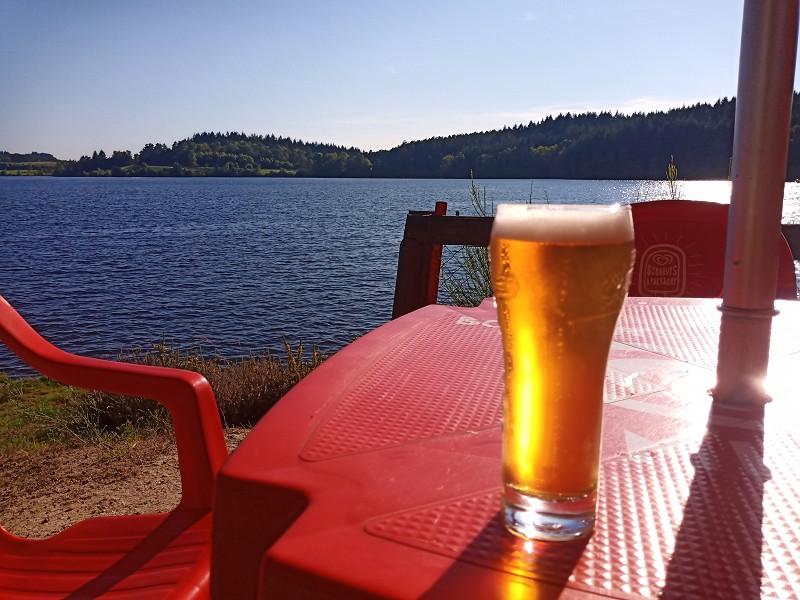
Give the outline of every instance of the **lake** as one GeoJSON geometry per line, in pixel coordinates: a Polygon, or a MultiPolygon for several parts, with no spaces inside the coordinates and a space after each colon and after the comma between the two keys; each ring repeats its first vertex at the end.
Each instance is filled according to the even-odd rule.
{"type": "MultiPolygon", "coordinates": [[[[0,240],[0,292],[46,337],[71,352],[112,358],[125,351],[163,341],[178,347],[201,346],[205,351],[235,357],[266,349],[281,351],[283,337],[293,343],[316,344],[326,351],[334,350],[390,318],[398,250],[407,211],[432,209],[436,200],[447,200],[450,213],[473,214],[466,180],[131,178],[0,178],[0,240]]],[[[629,202],[668,197],[665,181],[482,180],[478,182],[490,203],[537,201],[587,203],[629,202]]],[[[731,190],[728,181],[681,182],[682,198],[727,202],[731,190]]],[[[785,192],[784,222],[800,222],[800,184],[788,183],[785,192]]],[[[12,375],[23,373],[17,360],[0,347],[0,369],[12,375]]]]}

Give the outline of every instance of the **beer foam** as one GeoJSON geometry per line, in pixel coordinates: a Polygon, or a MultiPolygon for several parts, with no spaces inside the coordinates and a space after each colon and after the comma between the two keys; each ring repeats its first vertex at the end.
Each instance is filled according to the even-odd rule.
{"type": "Polygon", "coordinates": [[[492,236],[523,241],[555,242],[570,244],[596,244],[619,243],[633,240],[633,226],[630,207],[618,205],[565,205],[499,204],[497,210],[492,230],[492,236]]]}

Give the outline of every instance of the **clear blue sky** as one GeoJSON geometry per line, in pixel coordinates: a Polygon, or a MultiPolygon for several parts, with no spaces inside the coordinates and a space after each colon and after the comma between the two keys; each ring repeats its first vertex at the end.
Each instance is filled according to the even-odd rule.
{"type": "Polygon", "coordinates": [[[15,152],[48,151],[62,158],[76,158],[95,149],[137,151],[148,141],[169,143],[203,130],[269,133],[371,149],[388,148],[407,140],[501,127],[567,111],[656,109],[735,95],[743,0],[690,0],[450,1],[421,0],[319,1],[153,2],[0,0],[0,148],[15,152]]]}

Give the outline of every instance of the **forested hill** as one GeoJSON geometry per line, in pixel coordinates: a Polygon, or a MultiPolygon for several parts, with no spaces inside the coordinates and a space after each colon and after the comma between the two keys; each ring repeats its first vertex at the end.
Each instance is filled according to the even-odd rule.
{"type": "Polygon", "coordinates": [[[600,179],[663,179],[671,154],[679,166],[681,178],[727,178],[732,145],[735,104],[727,98],[712,105],[704,104],[662,112],[629,115],[613,114],[607,112],[563,115],[495,131],[436,138],[405,144],[389,151],[373,153],[373,172],[385,176],[398,176],[409,171],[424,177],[463,177],[471,170],[481,177],[600,179]]]}
{"type": "Polygon", "coordinates": [[[356,148],[347,148],[330,144],[310,143],[272,135],[251,135],[235,132],[224,133],[203,132],[172,144],[148,143],[135,156],[129,151],[114,151],[107,156],[102,150],[77,161],[66,161],[55,175],[170,176],[272,176],[369,177],[373,166],[365,153],[356,148]]]}
{"type": "MultiPolygon", "coordinates": [[[[249,135],[242,133],[200,133],[172,144],[147,144],[136,155],[128,151],[96,152],[77,161],[52,162],[54,175],[286,176],[337,177],[468,177],[471,171],[478,178],[664,179],[666,166],[673,155],[682,179],[727,179],[732,149],[735,102],[726,98],[711,104],[702,103],[663,112],[626,115],[607,112],[562,115],[498,130],[441,137],[406,143],[392,149],[372,152],[328,144],[310,143],[273,135],[249,135]]],[[[788,179],[800,178],[800,96],[795,93],[788,179]]],[[[13,168],[8,153],[0,153],[0,171],[13,168]]]]}
{"type": "MultiPolygon", "coordinates": [[[[480,178],[646,179],[664,179],[666,166],[672,155],[679,168],[679,176],[684,179],[724,179],[728,177],[732,149],[735,100],[724,98],[712,104],[702,103],[663,112],[625,115],[606,112],[548,117],[541,121],[494,131],[435,138],[404,144],[391,150],[367,154],[373,165],[373,176],[397,177],[465,177],[472,171],[480,178]]],[[[796,92],[793,99],[792,131],[787,178],[800,178],[800,96],[796,92]]]]}
{"type": "Polygon", "coordinates": [[[15,163],[38,162],[55,162],[58,160],[52,155],[47,153],[33,152],[26,154],[11,153],[4,151],[0,151],[0,162],[5,163],[15,163]]]}

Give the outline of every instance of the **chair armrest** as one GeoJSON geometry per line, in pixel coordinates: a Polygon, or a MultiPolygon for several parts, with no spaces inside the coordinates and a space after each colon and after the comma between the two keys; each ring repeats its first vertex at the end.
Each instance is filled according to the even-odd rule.
{"type": "Polygon", "coordinates": [[[159,402],[165,406],[172,417],[177,445],[182,487],[181,507],[188,509],[211,509],[214,479],[227,455],[224,437],[213,391],[205,378],[200,374],[178,369],[132,364],[78,356],[59,349],[39,335],[4,298],[0,295],[0,339],[28,365],[55,381],[72,386],[118,394],[148,398],[159,402]]]}

